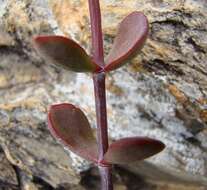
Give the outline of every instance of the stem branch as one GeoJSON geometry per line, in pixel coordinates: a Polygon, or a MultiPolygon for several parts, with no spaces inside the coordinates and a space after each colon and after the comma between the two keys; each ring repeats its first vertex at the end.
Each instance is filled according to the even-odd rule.
{"type": "MultiPolygon", "coordinates": [[[[97,127],[97,136],[98,142],[99,156],[99,160],[100,162],[103,158],[108,148],[108,142],[107,119],[106,101],[105,80],[105,74],[106,73],[102,72],[93,75],[94,88],[95,98],[96,109],[97,127]]],[[[92,44],[92,55],[94,60],[99,66],[104,67],[104,61],[103,42],[102,33],[101,20],[101,16],[99,0],[88,0],[89,4],[90,16],[91,22],[92,44]]],[[[111,165],[103,166],[99,165],[99,169],[101,177],[101,189],[104,190],[113,190],[112,177],[111,169],[112,169],[111,165]]]]}

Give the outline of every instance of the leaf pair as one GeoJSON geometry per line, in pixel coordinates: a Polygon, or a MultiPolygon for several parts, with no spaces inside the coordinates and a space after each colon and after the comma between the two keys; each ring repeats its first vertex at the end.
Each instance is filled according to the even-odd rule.
{"type": "MultiPolygon", "coordinates": [[[[72,151],[78,155],[88,160],[98,163],[98,152],[97,143],[89,123],[86,117],[82,111],[78,108],[70,104],[60,104],[58,105],[53,105],[50,109],[48,116],[49,129],[56,138],[72,151]]],[[[124,164],[133,162],[144,159],[158,153],[164,149],[164,144],[160,141],[148,138],[142,137],[133,137],[131,138],[125,138],[117,141],[111,144],[102,161],[101,160],[101,164],[124,164]]]]}
{"type": "Polygon", "coordinates": [[[111,50],[106,58],[106,64],[104,68],[96,64],[92,59],[85,51],[82,47],[72,40],[65,37],[59,36],[39,36],[34,39],[34,44],[37,49],[45,58],[50,60],[54,64],[62,66],[67,69],[77,72],[97,72],[104,71],[108,72],[117,68],[121,66],[134,56],[142,47],[147,37],[148,31],[148,22],[146,18],[143,13],[137,12],[133,12],[124,19],[121,23],[119,27],[118,32],[111,50]]]}

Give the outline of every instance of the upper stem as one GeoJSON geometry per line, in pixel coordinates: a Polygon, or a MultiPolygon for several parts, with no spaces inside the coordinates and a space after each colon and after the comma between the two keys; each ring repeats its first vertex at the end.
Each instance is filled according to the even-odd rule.
{"type": "Polygon", "coordinates": [[[92,43],[92,53],[94,61],[99,65],[103,67],[104,65],[104,59],[103,42],[102,33],[101,18],[101,14],[99,0],[88,0],[89,4],[90,17],[91,25],[92,43]]]}

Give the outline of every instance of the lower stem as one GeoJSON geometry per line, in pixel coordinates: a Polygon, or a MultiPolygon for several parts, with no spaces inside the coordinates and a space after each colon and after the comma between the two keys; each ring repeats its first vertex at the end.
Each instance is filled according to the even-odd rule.
{"type": "Polygon", "coordinates": [[[101,178],[101,190],[113,190],[112,175],[112,167],[110,166],[105,167],[101,166],[99,166],[99,170],[101,178]]]}
{"type": "MultiPolygon", "coordinates": [[[[107,118],[106,101],[105,82],[105,74],[103,71],[102,73],[98,73],[93,75],[94,88],[95,96],[96,111],[97,123],[97,135],[98,143],[99,157],[99,161],[103,160],[104,155],[106,152],[108,148],[108,139],[107,122],[107,118]]],[[[111,169],[111,165],[108,165],[104,166],[100,164],[99,169],[101,177],[101,190],[113,190],[112,177],[111,169]]]]}

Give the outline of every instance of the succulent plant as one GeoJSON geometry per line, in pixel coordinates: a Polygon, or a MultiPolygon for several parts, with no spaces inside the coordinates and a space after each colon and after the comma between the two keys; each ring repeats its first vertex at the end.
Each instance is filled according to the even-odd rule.
{"type": "Polygon", "coordinates": [[[66,37],[50,35],[46,36],[38,36],[34,38],[34,44],[37,50],[43,57],[56,65],[61,66],[67,70],[78,72],[86,72],[91,73],[93,77],[96,108],[97,126],[97,140],[94,136],[89,122],[83,111],[71,104],[65,103],[51,106],[48,115],[48,123],[50,131],[58,140],[72,151],[83,158],[93,162],[99,167],[102,181],[102,190],[113,190],[111,170],[113,164],[125,164],[134,162],[145,159],[158,153],[163,150],[165,146],[161,141],[145,137],[129,137],[118,140],[109,145],[108,144],[107,117],[105,87],[105,77],[107,73],[122,66],[135,56],[143,46],[147,38],[148,32],[148,21],[146,16],[140,12],[134,12],[130,14],[120,23],[117,35],[110,51],[104,62],[103,50],[103,46],[99,0],[89,0],[89,6],[91,22],[92,42],[92,56],[88,55],[82,47],[74,41],[66,37]]]}

